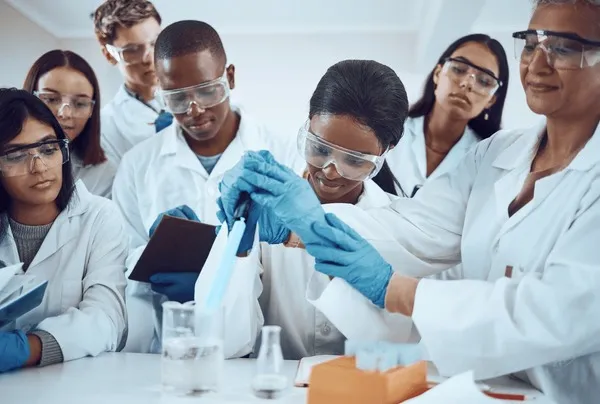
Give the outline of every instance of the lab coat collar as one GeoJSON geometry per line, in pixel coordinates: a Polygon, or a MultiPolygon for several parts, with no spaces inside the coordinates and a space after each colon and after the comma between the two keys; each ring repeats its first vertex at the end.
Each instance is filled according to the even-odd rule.
{"type": "MultiPolygon", "coordinates": [[[[537,144],[547,128],[545,119],[543,122],[531,128],[526,130],[524,135],[519,137],[515,142],[499,154],[492,164],[495,167],[507,170],[513,169],[526,163],[530,163],[536,151],[537,144]]],[[[600,162],[600,132],[600,125],[598,125],[593,136],[573,160],[565,170],[587,171],[593,166],[600,162]]]]}
{"type": "Polygon", "coordinates": [[[356,206],[363,209],[376,208],[381,208],[389,206],[392,200],[392,196],[387,193],[380,188],[373,180],[368,180],[364,182],[364,187],[363,192],[359,198],[356,206]]]}
{"type": "Polygon", "coordinates": [[[240,108],[232,105],[231,109],[241,117],[239,127],[236,136],[224,152],[222,156],[217,163],[210,175],[206,171],[197,158],[187,143],[183,134],[183,129],[177,124],[168,127],[158,134],[163,140],[160,156],[177,155],[178,164],[185,167],[201,173],[204,177],[217,177],[233,166],[243,156],[244,152],[252,147],[257,147],[260,145],[252,144],[252,133],[257,131],[257,124],[252,118],[240,108]]]}
{"type": "MultiPolygon", "coordinates": [[[[37,271],[35,267],[56,253],[71,240],[78,237],[80,229],[77,221],[73,220],[74,217],[82,215],[89,209],[90,200],[93,196],[86,188],[82,181],[77,181],[73,195],[66,209],[61,212],[55,220],[33,260],[30,265],[28,272],[34,273],[37,271]]],[[[8,226],[6,239],[2,244],[2,251],[6,248],[12,249],[16,252],[16,246],[10,225],[8,226]]],[[[2,216],[2,225],[6,225],[7,219],[6,214],[2,216]]],[[[18,252],[14,254],[18,255],[18,252]]]]}
{"type": "Polygon", "coordinates": [[[126,89],[124,84],[119,87],[119,88],[114,98],[114,102],[117,107],[121,106],[122,105],[127,102],[135,100],[129,94],[126,89]]]}

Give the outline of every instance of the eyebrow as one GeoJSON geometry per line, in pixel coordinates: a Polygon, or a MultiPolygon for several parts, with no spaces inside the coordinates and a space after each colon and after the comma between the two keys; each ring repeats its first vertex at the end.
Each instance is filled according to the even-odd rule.
{"type": "Polygon", "coordinates": [[[466,62],[471,65],[488,74],[495,78],[498,77],[492,71],[486,68],[480,66],[476,64],[467,58],[463,56],[457,56],[451,58],[454,59],[466,62]]]}
{"type": "Polygon", "coordinates": [[[44,141],[58,140],[57,136],[54,134],[48,134],[41,139],[33,143],[11,143],[6,145],[6,150],[11,150],[21,148],[26,146],[35,145],[39,143],[46,142],[44,141]]]}
{"type": "MultiPolygon", "coordinates": [[[[43,92],[50,92],[55,94],[62,95],[60,92],[54,89],[47,87],[45,87],[40,90],[43,92]]],[[[71,96],[79,97],[83,97],[91,99],[93,99],[93,97],[86,94],[81,93],[79,94],[74,94],[71,96]]],[[[68,94],[66,95],[70,95],[72,94],[68,94]]]]}

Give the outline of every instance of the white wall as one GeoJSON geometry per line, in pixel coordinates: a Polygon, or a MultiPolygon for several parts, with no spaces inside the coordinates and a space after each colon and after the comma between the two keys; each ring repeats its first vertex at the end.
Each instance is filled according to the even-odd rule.
{"type": "MultiPolygon", "coordinates": [[[[237,85],[232,98],[270,126],[276,132],[293,136],[306,117],[309,99],[318,81],[328,67],[338,61],[350,58],[373,59],[386,64],[395,69],[405,84],[411,103],[419,96],[427,72],[415,73],[414,59],[416,42],[414,34],[387,32],[371,33],[360,32],[349,34],[322,33],[318,34],[286,34],[274,35],[252,34],[246,35],[236,34],[224,35],[223,40],[231,63],[236,65],[237,85]]],[[[94,68],[101,84],[101,95],[103,104],[110,100],[121,83],[121,78],[117,68],[110,65],[104,58],[95,39],[56,39],[0,0],[0,53],[3,57],[0,73],[0,85],[21,86],[27,71],[35,59],[48,50],[58,48],[73,50],[85,58],[94,68]]],[[[539,119],[528,110],[518,76],[518,64],[512,56],[512,40],[507,32],[493,34],[506,48],[511,68],[511,79],[505,110],[505,127],[529,125],[539,119]]]]}
{"type": "MultiPolygon", "coordinates": [[[[224,35],[223,40],[228,56],[229,62],[236,66],[236,87],[232,96],[233,101],[242,105],[254,115],[266,122],[275,131],[293,135],[306,118],[309,99],[317,83],[328,67],[340,60],[353,58],[372,59],[388,65],[396,70],[405,84],[408,94],[416,96],[421,87],[421,76],[402,72],[402,68],[407,65],[406,56],[410,51],[412,36],[396,33],[355,34],[308,34],[264,35],[260,34],[244,35],[224,35]]],[[[73,50],[88,60],[95,70],[101,83],[103,104],[111,99],[122,81],[117,68],[112,66],[104,59],[96,42],[91,40],[61,40],[61,48],[73,50]]]]}
{"type": "Polygon", "coordinates": [[[0,70],[0,86],[22,87],[26,75],[29,69],[35,60],[44,53],[50,50],[55,49],[58,45],[58,40],[53,36],[15,10],[4,2],[0,0],[0,53],[1,57],[0,70]]]}

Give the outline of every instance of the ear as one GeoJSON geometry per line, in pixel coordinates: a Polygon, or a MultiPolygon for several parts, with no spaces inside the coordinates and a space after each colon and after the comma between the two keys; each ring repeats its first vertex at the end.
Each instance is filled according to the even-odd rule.
{"type": "Polygon", "coordinates": [[[101,49],[102,53],[106,59],[110,64],[114,66],[118,63],[116,59],[113,58],[113,57],[108,51],[105,46],[102,46],[101,49]]]}
{"type": "Polygon", "coordinates": [[[235,87],[235,66],[232,64],[230,64],[226,69],[228,82],[229,82],[230,89],[233,90],[235,87]]]}
{"type": "Polygon", "coordinates": [[[442,70],[442,66],[438,64],[434,70],[432,78],[435,85],[437,85],[439,80],[439,76],[442,70]]]}
{"type": "Polygon", "coordinates": [[[497,99],[496,95],[494,95],[490,100],[486,106],[487,109],[491,108],[495,103],[497,99]]]}

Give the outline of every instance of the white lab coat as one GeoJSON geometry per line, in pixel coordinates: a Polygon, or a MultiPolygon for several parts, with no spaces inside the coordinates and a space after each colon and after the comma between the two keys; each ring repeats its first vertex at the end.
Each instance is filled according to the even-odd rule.
{"type": "MultiPolygon", "coordinates": [[[[113,100],[103,107],[101,111],[101,129],[102,133],[101,142],[103,148],[109,160],[117,167],[118,167],[125,153],[138,144],[156,134],[154,123],[158,116],[158,113],[141,102],[128,94],[123,84],[117,92],[113,100]]],[[[157,99],[152,101],[152,104],[159,109],[164,109],[164,105],[157,99]]]]}
{"type": "Polygon", "coordinates": [[[84,165],[82,159],[78,157],[75,153],[71,153],[71,158],[74,180],[82,180],[89,192],[95,195],[110,198],[111,196],[114,177],[116,173],[116,166],[112,161],[108,160],[102,163],[95,165],[84,165]]]}
{"type": "Polygon", "coordinates": [[[400,184],[402,189],[397,188],[398,195],[402,195],[402,190],[409,198],[416,188],[420,188],[426,183],[454,169],[460,162],[464,156],[479,140],[478,136],[467,126],[462,136],[449,152],[437,168],[427,178],[427,167],[425,137],[424,132],[425,116],[413,118],[409,117],[405,122],[403,135],[397,146],[388,153],[386,160],[392,172],[400,184]]]}
{"type": "MultiPolygon", "coordinates": [[[[393,233],[398,242],[398,260],[409,259],[414,261],[400,269],[411,276],[425,276],[441,271],[462,259],[465,280],[449,281],[422,279],[417,289],[413,318],[429,356],[443,375],[454,375],[472,368],[479,379],[520,372],[522,376],[557,402],[596,403],[600,394],[600,324],[597,320],[600,310],[600,182],[600,126],[587,144],[565,170],[536,181],[534,199],[509,218],[508,206],[521,189],[528,174],[542,127],[526,130],[503,131],[477,145],[453,171],[428,184],[412,199],[400,199],[389,208],[369,212],[382,228],[393,233]],[[505,276],[507,266],[513,266],[512,278],[505,276]]],[[[373,327],[378,324],[366,316],[354,322],[356,327],[373,327]]],[[[333,310],[343,310],[347,306],[339,304],[333,310]]]]}
{"type": "MultiPolygon", "coordinates": [[[[267,325],[277,325],[281,327],[281,346],[285,359],[298,359],[308,356],[328,354],[344,354],[345,334],[336,328],[327,317],[307,301],[307,286],[310,299],[322,292],[330,281],[328,277],[314,270],[314,259],[303,249],[260,243],[260,248],[253,248],[251,256],[244,258],[238,258],[228,293],[238,297],[235,301],[228,295],[226,303],[226,311],[230,314],[226,321],[228,331],[250,338],[256,337],[263,323],[267,325]],[[262,311],[248,312],[247,308],[256,306],[257,296],[262,311]],[[247,315],[254,316],[249,323],[247,315]],[[242,301],[241,296],[248,300],[242,301]]],[[[388,206],[395,197],[384,192],[372,181],[366,181],[365,189],[356,206],[360,209],[365,209],[388,206]]],[[[197,284],[210,285],[215,273],[227,242],[226,235],[221,234],[213,245],[209,258],[203,268],[197,284]]],[[[390,236],[382,237],[377,228],[363,222],[358,231],[374,245],[384,256],[389,257],[396,252],[396,241],[390,236]]],[[[412,322],[404,316],[403,329],[410,332],[412,322]]],[[[196,301],[205,299],[208,291],[200,292],[196,289],[196,301]]],[[[396,320],[394,324],[397,332],[401,328],[396,320]]],[[[333,205],[323,205],[326,210],[333,205]]],[[[401,317],[397,313],[389,316],[401,317]]]]}
{"type": "MultiPolygon", "coordinates": [[[[202,222],[214,225],[220,224],[216,216],[217,209],[216,200],[219,196],[218,185],[225,173],[235,165],[247,150],[270,150],[278,161],[297,166],[300,160],[295,143],[282,136],[278,136],[269,132],[244,111],[234,108],[241,118],[237,135],[222,155],[210,175],[206,171],[186,142],[177,125],[172,125],[153,137],[135,147],[125,155],[118,170],[113,187],[113,199],[119,207],[125,218],[125,226],[130,236],[130,254],[127,262],[128,274],[131,272],[149,240],[148,231],[160,213],[184,204],[192,208],[202,222]]],[[[149,284],[128,281],[128,306],[138,314],[130,316],[130,333],[126,350],[140,352],[157,351],[158,335],[154,335],[153,306],[152,299],[157,297],[152,294],[149,284]]],[[[159,307],[160,300],[156,300],[154,307],[159,307]]],[[[251,348],[239,348],[250,352],[251,348]]]]}
{"type": "MultiPolygon", "coordinates": [[[[27,331],[33,328],[43,330],[53,335],[60,346],[65,362],[87,356],[94,356],[107,351],[115,351],[123,346],[126,337],[125,276],[125,260],[127,256],[127,239],[120,214],[112,201],[90,194],[82,183],[78,182],[72,199],[68,207],[59,214],[28,269],[26,274],[35,275],[37,279],[49,281],[42,304],[18,319],[15,327],[27,331]]],[[[0,242],[0,257],[10,265],[20,263],[16,245],[5,214],[0,217],[8,231],[0,242]]]]}
{"type": "MultiPolygon", "coordinates": [[[[427,178],[427,166],[425,137],[424,133],[425,127],[425,116],[406,119],[404,127],[404,133],[398,145],[388,153],[386,160],[391,170],[403,189],[396,186],[398,195],[403,195],[403,191],[409,197],[426,183],[456,168],[467,152],[478,143],[480,139],[474,131],[467,126],[459,141],[455,144],[435,170],[427,178]]],[[[434,275],[433,278],[442,279],[458,279],[463,277],[461,264],[439,274],[434,275]]]]}

